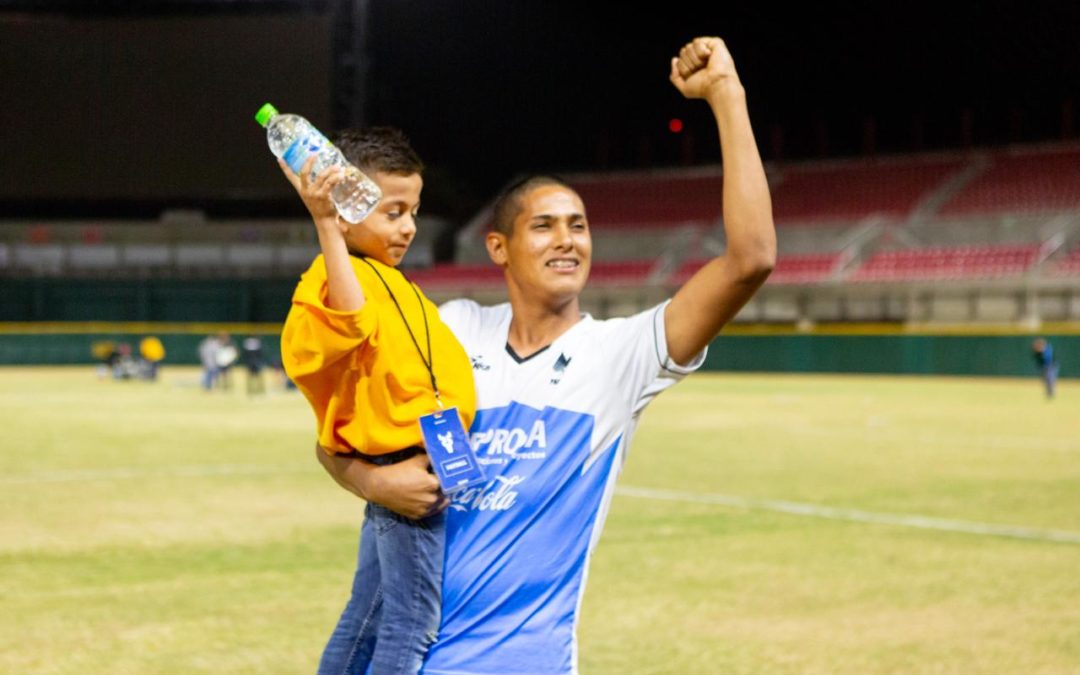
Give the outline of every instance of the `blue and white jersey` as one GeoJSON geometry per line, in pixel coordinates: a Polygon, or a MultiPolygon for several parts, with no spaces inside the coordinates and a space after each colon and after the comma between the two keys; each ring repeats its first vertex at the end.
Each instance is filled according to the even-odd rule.
{"type": "Polygon", "coordinates": [[[473,363],[479,410],[470,432],[471,442],[490,482],[456,495],[449,509],[441,629],[422,670],[427,675],[542,675],[577,672],[576,628],[590,555],[597,541],[629,443],[643,408],[657,395],[703,363],[704,352],[687,367],[679,367],[668,358],[663,316],[666,303],[631,317],[597,322],[587,315],[545,349],[522,360],[506,346],[512,312],[508,304],[485,308],[469,300],[456,300],[439,308],[442,318],[460,340],[473,363]]]}

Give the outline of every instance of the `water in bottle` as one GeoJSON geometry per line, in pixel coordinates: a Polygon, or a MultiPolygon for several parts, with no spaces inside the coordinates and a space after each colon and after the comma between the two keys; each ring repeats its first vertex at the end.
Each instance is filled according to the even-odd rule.
{"type": "Polygon", "coordinates": [[[351,223],[359,223],[373,211],[382,196],[381,190],[371,179],[347,161],[340,151],[321,133],[303,117],[292,114],[281,114],[268,102],[256,114],[256,119],[267,131],[268,145],[275,156],[284,159],[294,173],[299,174],[310,156],[316,155],[310,179],[314,180],[317,175],[327,168],[337,166],[344,167],[344,179],[333,188],[330,197],[341,217],[351,223]]]}

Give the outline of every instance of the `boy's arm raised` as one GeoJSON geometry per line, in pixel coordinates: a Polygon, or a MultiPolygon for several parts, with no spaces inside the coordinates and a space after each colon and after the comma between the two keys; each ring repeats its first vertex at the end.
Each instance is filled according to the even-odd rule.
{"type": "Polygon", "coordinates": [[[279,159],[279,165],[286,177],[296,190],[312,216],[325,262],[327,275],[327,305],[332,309],[344,312],[357,312],[366,304],[363,292],[353,270],[344,236],[348,226],[338,220],[337,212],[330,198],[330,190],[343,179],[343,170],[339,167],[331,167],[325,170],[312,181],[309,178],[315,159],[313,155],[307,160],[298,177],[283,160],[279,159]]]}

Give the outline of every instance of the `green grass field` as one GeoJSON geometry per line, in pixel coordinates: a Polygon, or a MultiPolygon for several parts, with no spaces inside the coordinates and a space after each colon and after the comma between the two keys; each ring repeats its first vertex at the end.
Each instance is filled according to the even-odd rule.
{"type": "MultiPolygon", "coordinates": [[[[660,397],[644,416],[592,566],[580,626],[583,674],[838,673],[1080,673],[1080,543],[1003,537],[779,512],[774,500],[910,518],[919,516],[1080,536],[1080,387],[1067,381],[1054,402],[1044,401],[1037,380],[698,375],[660,397]],[[642,497],[644,488],[665,491],[666,499],[642,497]],[[750,502],[708,503],[729,496],[750,502]]],[[[362,504],[322,475],[312,455],[313,418],[302,398],[276,391],[259,400],[198,390],[195,370],[167,370],[160,384],[98,382],[89,368],[0,370],[0,484],[0,673],[312,673],[350,583],[362,504]]]]}

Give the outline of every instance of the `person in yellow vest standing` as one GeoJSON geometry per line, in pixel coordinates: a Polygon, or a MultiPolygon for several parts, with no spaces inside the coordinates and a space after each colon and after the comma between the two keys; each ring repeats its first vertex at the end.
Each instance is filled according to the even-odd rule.
{"type": "MultiPolygon", "coordinates": [[[[317,422],[317,454],[324,465],[351,466],[355,462],[393,468],[412,482],[427,480],[420,489],[428,495],[440,493],[440,481],[429,473],[412,470],[414,466],[427,466],[433,450],[420,426],[434,418],[459,424],[455,437],[467,444],[466,432],[476,413],[476,397],[470,360],[433,305],[397,268],[414,238],[422,185],[422,164],[400,130],[377,128],[340,134],[335,143],[349,161],[374,180],[384,195],[374,211],[357,225],[343,222],[328,196],[343,175],[341,168],[329,168],[311,180],[312,159],[297,176],[284,162],[278,162],[312,215],[322,252],[299,280],[282,334],[282,358],[285,371],[312,404],[317,422]]],[[[425,653],[439,633],[446,499],[440,495],[424,517],[416,520],[399,515],[402,505],[367,502],[352,595],[323,654],[319,673],[361,673],[402,674],[419,672],[425,653]]],[[[439,443],[452,452],[448,435],[438,435],[439,443]]],[[[360,497],[370,496],[350,487],[360,497]]]]}
{"type": "Polygon", "coordinates": [[[140,353],[145,365],[144,375],[146,379],[153,381],[157,379],[159,364],[165,359],[165,349],[160,339],[155,336],[146,336],[141,340],[139,345],[140,353]]]}

